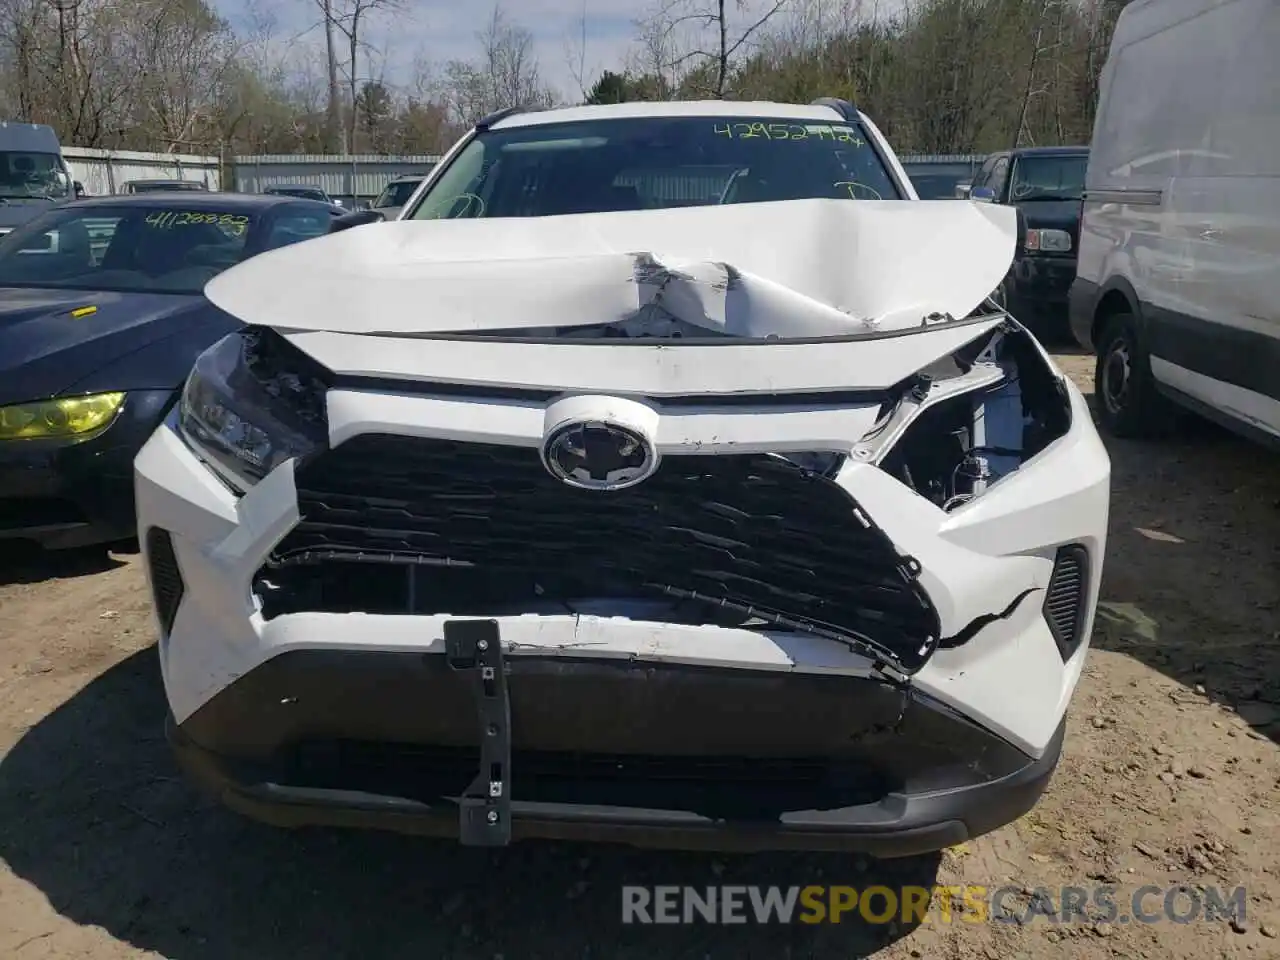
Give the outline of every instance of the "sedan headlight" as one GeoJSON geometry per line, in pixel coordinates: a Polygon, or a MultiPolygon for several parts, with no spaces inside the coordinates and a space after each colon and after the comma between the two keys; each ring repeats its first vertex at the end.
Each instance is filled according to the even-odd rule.
{"type": "Polygon", "coordinates": [[[188,442],[215,468],[238,487],[251,486],[288,458],[302,458],[325,443],[327,431],[324,409],[326,387],[306,357],[272,332],[254,327],[226,337],[200,355],[185,385],[179,407],[179,425],[188,442]]]}
{"type": "Polygon", "coordinates": [[[0,440],[55,439],[85,439],[100,432],[112,423],[123,406],[125,395],[122,391],[77,397],[57,398],[43,401],[0,407],[0,440]]]}
{"type": "Polygon", "coordinates": [[[1063,253],[1070,252],[1072,248],[1072,242],[1070,234],[1066,231],[1057,229],[1028,229],[1025,234],[1025,249],[1029,252],[1063,253]]]}

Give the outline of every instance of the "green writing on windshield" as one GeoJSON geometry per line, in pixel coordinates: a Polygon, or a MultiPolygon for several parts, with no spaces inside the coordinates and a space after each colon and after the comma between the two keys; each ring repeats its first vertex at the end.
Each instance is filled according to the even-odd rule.
{"type": "Polygon", "coordinates": [[[762,138],[770,140],[791,141],[816,139],[847,143],[859,148],[865,143],[854,129],[823,124],[792,124],[773,122],[750,121],[752,122],[718,123],[713,126],[713,132],[731,139],[743,139],[762,138]]]}
{"type": "Polygon", "coordinates": [[[156,229],[169,229],[186,225],[204,224],[243,229],[247,226],[249,218],[245,215],[238,215],[227,213],[183,211],[158,211],[147,216],[144,223],[156,229]]]}

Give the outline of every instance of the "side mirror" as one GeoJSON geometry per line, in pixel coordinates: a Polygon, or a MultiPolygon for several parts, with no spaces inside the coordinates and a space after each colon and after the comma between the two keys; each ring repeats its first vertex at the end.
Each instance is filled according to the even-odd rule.
{"type": "Polygon", "coordinates": [[[86,195],[84,186],[81,181],[76,180],[73,184],[73,190],[75,197],[80,198],[84,197],[86,195]]]}
{"type": "Polygon", "coordinates": [[[993,203],[996,201],[996,195],[994,189],[987,187],[976,187],[969,190],[969,199],[976,202],[993,203]]]}
{"type": "Polygon", "coordinates": [[[963,183],[957,183],[954,190],[954,197],[960,199],[965,199],[970,196],[971,184],[962,182],[963,183]]]}
{"type": "Polygon", "coordinates": [[[376,210],[357,210],[334,217],[330,224],[329,232],[334,233],[359,226],[386,220],[381,212],[376,210]]]}

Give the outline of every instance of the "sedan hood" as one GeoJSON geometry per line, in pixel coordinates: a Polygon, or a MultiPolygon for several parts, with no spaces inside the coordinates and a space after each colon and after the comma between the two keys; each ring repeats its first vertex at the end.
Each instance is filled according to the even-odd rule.
{"type": "Polygon", "coordinates": [[[200,312],[213,310],[201,296],[102,292],[0,287],[0,405],[56,396],[90,374],[113,361],[185,326],[200,312]]]}
{"type": "Polygon", "coordinates": [[[959,201],[874,201],[804,200],[535,218],[404,221],[363,226],[263,254],[225,271],[206,285],[208,299],[242,321],[287,330],[401,336],[545,331],[626,322],[648,308],[713,333],[750,338],[833,337],[918,326],[931,315],[965,318],[1000,284],[1014,256],[1017,228],[1012,208],[959,201]]]}

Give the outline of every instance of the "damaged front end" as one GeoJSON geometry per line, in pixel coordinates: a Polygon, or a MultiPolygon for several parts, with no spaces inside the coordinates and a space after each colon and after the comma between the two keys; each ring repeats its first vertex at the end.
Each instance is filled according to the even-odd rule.
{"type": "MultiPolygon", "coordinates": [[[[963,635],[970,623],[942,625],[936,605],[920,582],[921,563],[897,544],[841,483],[842,471],[859,464],[874,465],[944,512],[955,511],[978,498],[1068,432],[1072,420],[1064,381],[1050,369],[1033,340],[1010,320],[889,388],[808,400],[809,416],[855,408],[871,426],[842,450],[667,452],[652,476],[628,488],[603,490],[562,482],[530,446],[365,431],[329,448],[321,441],[295,468],[300,521],[272,551],[255,584],[266,618],[309,610],[407,615],[502,616],[589,614],[675,624],[710,624],[744,629],[800,631],[842,643],[894,675],[914,674],[947,636],[963,635]]],[[[616,399],[582,406],[581,422],[605,423],[623,407],[616,399]]],[[[700,409],[690,402],[645,403],[657,421],[700,409]]],[[[774,415],[801,416],[793,404],[772,404],[774,415]]],[[[751,415],[743,404],[732,416],[751,415]]]]}
{"type": "MultiPolygon", "coordinates": [[[[1109,466],[1081,396],[1023,327],[984,298],[1003,270],[997,255],[957,286],[922,281],[898,296],[887,285],[848,283],[831,270],[832,238],[865,245],[900,214],[817,207],[776,213],[810,243],[796,255],[709,257],[699,218],[630,247],[674,253],[617,253],[610,214],[576,224],[606,250],[448,265],[426,258],[441,295],[429,320],[380,314],[361,331],[329,309],[308,327],[244,311],[253,284],[223,284],[214,300],[238,305],[249,325],[200,358],[174,419],[138,458],[140,528],[164,637],[160,646],[177,741],[201,775],[251,813],[285,794],[303,822],[341,822],[356,807],[437,819],[447,810],[469,843],[507,842],[523,820],[525,836],[744,830],[752,846],[853,846],[888,854],[932,849],[999,826],[1034,804],[1057,760],[1065,713],[1086,649],[1106,532],[1109,466]]],[[[403,256],[419,235],[390,239],[380,226],[368,240],[402,252],[386,269],[406,284],[424,265],[403,256]]],[[[966,220],[907,213],[913,224],[944,236],[966,220]]],[[[503,234],[467,225],[457,237],[499,245],[503,234]]],[[[869,259],[896,263],[891,243],[869,259]]],[[[564,226],[531,225],[528,240],[564,226]]]]}

